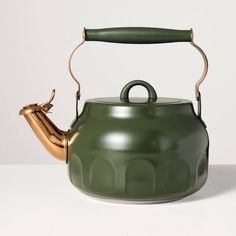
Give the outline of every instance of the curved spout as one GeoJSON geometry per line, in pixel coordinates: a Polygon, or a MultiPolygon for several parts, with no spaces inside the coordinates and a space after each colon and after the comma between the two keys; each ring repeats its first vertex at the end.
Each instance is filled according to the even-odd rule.
{"type": "Polygon", "coordinates": [[[53,123],[47,116],[46,114],[52,107],[51,101],[53,100],[55,94],[55,90],[53,90],[52,95],[48,102],[41,104],[31,104],[26,106],[21,109],[19,114],[24,116],[38,138],[47,150],[55,157],[60,160],[68,161],[67,160],[67,135],[68,133],[57,128],[53,123]]]}

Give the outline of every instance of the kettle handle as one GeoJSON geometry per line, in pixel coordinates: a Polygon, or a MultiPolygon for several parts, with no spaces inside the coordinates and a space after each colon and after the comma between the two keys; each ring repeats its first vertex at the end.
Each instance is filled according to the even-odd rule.
{"type": "Polygon", "coordinates": [[[86,41],[94,41],[111,42],[115,43],[136,44],[155,44],[159,43],[182,42],[192,42],[192,29],[188,30],[179,30],[159,28],[143,27],[119,27],[117,28],[112,28],[90,29],[84,29],[84,36],[86,41]]]}
{"type": "MultiPolygon", "coordinates": [[[[69,58],[69,71],[72,77],[78,85],[77,98],[80,99],[80,83],[72,71],[71,64],[72,58],[77,49],[83,44],[87,41],[97,41],[118,43],[135,44],[155,44],[162,43],[185,42],[190,42],[193,47],[198,50],[202,57],[204,62],[204,67],[200,79],[196,82],[195,87],[195,94],[198,105],[198,115],[201,119],[201,94],[199,88],[200,84],[204,81],[208,71],[208,60],[206,55],[202,49],[197,45],[193,41],[193,33],[192,29],[188,30],[180,30],[159,28],[141,27],[119,27],[117,28],[113,28],[91,29],[84,29],[83,34],[83,38],[82,42],[75,47],[71,54],[69,58]]],[[[78,116],[78,108],[76,113],[78,116]]]]}

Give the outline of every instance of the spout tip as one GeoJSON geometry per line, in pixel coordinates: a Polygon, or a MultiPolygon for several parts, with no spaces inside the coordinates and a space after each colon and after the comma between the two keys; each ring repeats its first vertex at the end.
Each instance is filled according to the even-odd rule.
{"type": "Polygon", "coordinates": [[[21,109],[18,114],[18,115],[22,116],[20,115],[23,115],[23,109],[21,109]]]}
{"type": "Polygon", "coordinates": [[[25,115],[33,112],[38,111],[41,109],[39,105],[37,104],[30,104],[25,106],[19,111],[19,115],[25,115]]]}

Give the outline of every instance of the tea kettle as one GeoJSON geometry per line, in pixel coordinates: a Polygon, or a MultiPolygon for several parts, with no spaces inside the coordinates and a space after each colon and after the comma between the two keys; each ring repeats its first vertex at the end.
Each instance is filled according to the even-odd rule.
{"type": "Polygon", "coordinates": [[[78,90],[76,94],[76,116],[69,131],[59,130],[47,116],[47,112],[53,107],[51,103],[55,95],[55,90],[53,90],[51,97],[47,102],[40,104],[31,104],[24,107],[20,110],[20,115],[23,115],[39,139],[45,147],[54,157],[67,163],[71,182],[80,190],[88,195],[106,200],[123,202],[140,203],[166,202],[180,199],[199,190],[206,182],[208,170],[209,139],[206,126],[201,117],[201,97],[199,86],[206,76],[208,68],[207,58],[202,49],[193,42],[193,30],[178,30],[157,28],[135,27],[123,27],[119,28],[84,29],[83,40],[73,51],[69,59],[69,72],[78,85],[78,90]],[[188,42],[199,51],[204,61],[204,71],[195,86],[195,92],[198,108],[197,114],[191,101],[185,99],[167,98],[158,97],[154,87],[142,80],[134,80],[125,85],[121,92],[119,97],[96,98],[87,100],[80,115],[78,113],[78,101],[80,97],[80,84],[73,73],[71,67],[71,60],[76,50],[87,41],[96,41],[132,44],[152,44],[178,42],[188,42]],[[148,93],[148,98],[130,98],[129,93],[134,86],[144,86],[148,93]]]}

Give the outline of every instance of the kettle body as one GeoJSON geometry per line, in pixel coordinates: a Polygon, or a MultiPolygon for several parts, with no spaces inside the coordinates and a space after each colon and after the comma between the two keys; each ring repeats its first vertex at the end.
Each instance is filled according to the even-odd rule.
{"type": "Polygon", "coordinates": [[[68,151],[68,166],[70,179],[73,184],[82,191],[90,195],[106,199],[122,201],[132,201],[138,203],[172,201],[186,196],[198,190],[205,182],[207,178],[208,166],[208,153],[209,141],[207,132],[203,122],[197,116],[194,111],[192,102],[185,100],[173,105],[162,105],[156,106],[152,104],[143,104],[133,103],[130,107],[130,103],[118,104],[110,106],[104,102],[102,103],[98,100],[94,99],[86,103],[83,111],[69,132],[69,140],[73,140],[68,151]]]}

